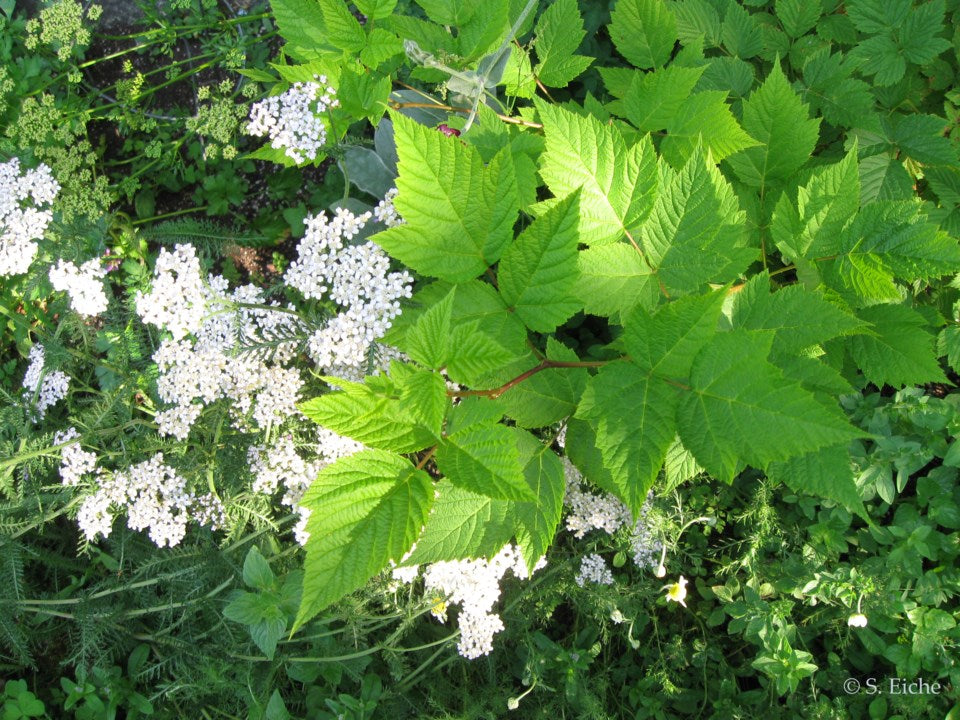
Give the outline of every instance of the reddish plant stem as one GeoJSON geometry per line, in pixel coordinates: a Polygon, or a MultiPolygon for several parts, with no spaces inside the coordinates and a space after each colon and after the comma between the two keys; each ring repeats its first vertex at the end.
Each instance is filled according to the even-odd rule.
{"type": "Polygon", "coordinates": [[[554,361],[545,358],[540,364],[528,370],[495,389],[483,390],[451,391],[446,392],[448,397],[485,396],[495,399],[520,383],[543,370],[554,368],[575,368],[600,367],[614,361],[554,361]]]}

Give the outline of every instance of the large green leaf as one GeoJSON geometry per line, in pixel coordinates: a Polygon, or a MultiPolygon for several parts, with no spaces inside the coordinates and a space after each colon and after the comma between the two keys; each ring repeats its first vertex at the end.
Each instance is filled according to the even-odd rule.
{"type": "Polygon", "coordinates": [[[792,203],[786,192],[781,196],[773,213],[771,233],[776,245],[787,259],[794,261],[803,257],[814,258],[831,254],[836,239],[849,220],[857,213],[860,203],[860,185],[855,147],[840,162],[816,171],[806,184],[798,189],[796,203],[792,203]]]}
{"type": "Polygon", "coordinates": [[[602,316],[610,316],[616,320],[636,306],[651,307],[655,304],[659,295],[659,289],[653,271],[637,250],[626,242],[588,248],[580,252],[578,258],[578,278],[574,291],[584,306],[586,312],[602,316]]]}
{"type": "Polygon", "coordinates": [[[693,362],[689,382],[690,390],[682,393],[677,412],[677,424],[682,442],[694,455],[700,465],[717,478],[731,482],[739,464],[743,462],[759,467],[862,436],[845,418],[838,408],[828,408],[798,384],[786,382],[781,373],[767,360],[775,335],[771,332],[735,330],[716,335],[693,362]]]}
{"type": "Polygon", "coordinates": [[[757,250],[743,247],[746,240],[744,215],[730,186],[713,164],[709,164],[699,148],[692,155],[679,173],[661,164],[660,189],[653,211],[642,229],[642,245],[649,263],[655,268],[658,279],[670,294],[687,294],[696,292],[707,282],[722,282],[734,278],[756,258],[757,250]]]}
{"type": "MultiPolygon", "coordinates": [[[[587,371],[583,368],[556,368],[539,372],[503,393],[497,401],[505,414],[516,422],[519,427],[534,428],[543,427],[562,420],[574,412],[586,385],[587,371]]],[[[538,361],[532,353],[499,370],[495,378],[499,384],[503,384],[536,366],[538,361]]],[[[547,342],[547,357],[553,361],[578,362],[577,354],[551,337],[547,342]]]]}
{"type": "Polygon", "coordinates": [[[572,292],[577,280],[578,221],[580,213],[579,190],[552,207],[524,230],[504,253],[498,268],[499,291],[506,302],[530,329],[539,332],[551,332],[581,308],[582,304],[572,292]]]}
{"type": "Polygon", "coordinates": [[[675,410],[677,399],[677,388],[630,363],[618,362],[603,367],[589,381],[575,416],[588,421],[596,436],[596,446],[602,457],[604,467],[617,494],[634,513],[638,513],[663,464],[667,449],[673,441],[676,433],[675,410]]]}
{"type": "Polygon", "coordinates": [[[519,459],[517,444],[511,429],[501,424],[478,424],[456,430],[443,439],[436,452],[436,463],[441,472],[455,484],[476,493],[499,499],[512,500],[533,500],[533,494],[524,477],[519,459]]]}
{"type": "Polygon", "coordinates": [[[726,102],[726,91],[707,90],[690,95],[683,101],[667,127],[667,134],[661,142],[660,149],[662,156],[676,168],[683,166],[701,144],[709,150],[714,162],[718,162],[740,150],[759,144],[739,126],[726,102]]]}
{"type": "Polygon", "coordinates": [[[611,22],[608,27],[609,34],[620,54],[638,68],[653,68],[663,66],[671,56],[678,37],[675,16],[663,0],[618,0],[611,14],[611,22]]]}
{"type": "Polygon", "coordinates": [[[314,0],[275,0],[271,4],[271,9],[280,34],[288,43],[287,52],[293,51],[293,56],[304,59],[314,59],[322,55],[315,48],[326,48],[329,52],[334,50],[328,42],[323,12],[319,4],[314,0]]]}
{"type": "Polygon", "coordinates": [[[349,53],[358,53],[366,46],[366,36],[362,27],[359,22],[351,13],[345,3],[340,0],[318,0],[325,22],[327,40],[335,46],[349,53]]]}
{"type": "Polygon", "coordinates": [[[632,361],[647,373],[675,379],[686,379],[695,357],[716,332],[725,296],[724,292],[716,291],[702,296],[685,297],[662,306],[653,315],[642,309],[636,309],[629,317],[625,325],[624,342],[632,361]]]}
{"type": "Polygon", "coordinates": [[[454,560],[471,557],[492,557],[514,536],[516,521],[513,511],[516,504],[476,493],[454,484],[448,479],[443,479],[436,486],[437,497],[414,550],[404,564],[410,565],[454,560]]]}
{"type": "Polygon", "coordinates": [[[324,467],[299,504],[311,511],[306,527],[308,533],[302,601],[295,625],[295,629],[346,594],[359,588],[391,561],[399,561],[415,542],[426,521],[434,496],[433,482],[426,472],[416,469],[404,458],[379,450],[366,450],[324,467]]]}
{"type": "MultiPolygon", "coordinates": [[[[427,309],[443,300],[446,295],[453,293],[453,305],[451,315],[451,326],[455,329],[476,322],[477,331],[487,336],[515,356],[527,353],[527,332],[522,322],[515,314],[508,311],[506,304],[496,289],[487,283],[472,280],[467,282],[453,285],[445,281],[438,281],[423,286],[412,298],[413,303],[427,309]]],[[[403,342],[403,334],[426,310],[409,309],[394,320],[393,325],[384,338],[385,342],[398,345],[403,342]]],[[[461,354],[454,342],[452,355],[455,359],[461,354]]]]}
{"type": "Polygon", "coordinates": [[[518,524],[516,538],[528,571],[532,571],[535,564],[546,552],[553,540],[561,517],[565,490],[565,480],[562,463],[556,454],[545,444],[529,433],[515,428],[514,431],[525,478],[535,496],[535,501],[517,503],[515,509],[518,524]]]}
{"type": "Polygon", "coordinates": [[[545,445],[528,433],[514,429],[512,435],[517,445],[525,479],[535,499],[523,502],[498,499],[472,492],[445,479],[436,485],[438,496],[414,551],[406,561],[408,565],[452,560],[464,558],[491,557],[515,536],[528,568],[532,568],[550,545],[560,519],[565,486],[562,465],[558,457],[545,445]]]}
{"type": "Polygon", "coordinates": [[[485,167],[477,149],[394,113],[392,116],[399,159],[398,196],[395,202],[397,209],[407,222],[377,234],[372,238],[389,253],[417,272],[455,282],[462,282],[477,277],[500,258],[501,253],[513,237],[513,227],[519,208],[514,168],[508,149],[501,152],[485,167]]]}
{"type": "Polygon", "coordinates": [[[851,354],[867,380],[880,387],[886,384],[896,387],[946,381],[938,362],[934,346],[934,335],[929,331],[927,321],[920,313],[904,305],[884,305],[870,306],[859,311],[860,318],[872,324],[871,331],[848,339],[851,354]]]}
{"type": "Polygon", "coordinates": [[[687,67],[671,64],[665,68],[647,73],[633,73],[628,89],[623,98],[623,105],[627,118],[641,131],[654,131],[661,130],[673,124],[682,106],[703,74],[707,66],[687,67]]]}
{"type": "Polygon", "coordinates": [[[825,249],[828,254],[819,264],[824,281],[839,291],[847,292],[864,301],[896,301],[900,296],[893,278],[907,281],[926,280],[956,272],[960,267],[960,249],[956,242],[923,215],[921,203],[914,201],[872,203],[864,208],[825,249]]]}
{"type": "Polygon", "coordinates": [[[617,126],[602,123],[592,116],[583,117],[567,109],[536,100],[537,110],[543,122],[547,149],[542,157],[540,171],[550,190],[558,197],[566,197],[580,188],[580,233],[582,242],[592,245],[614,243],[642,222],[651,210],[656,189],[656,160],[650,140],[646,138],[629,147],[617,126]]]}
{"type": "Polygon", "coordinates": [[[576,0],[557,0],[542,13],[536,24],[535,47],[539,61],[534,70],[541,82],[548,87],[564,87],[572,80],[582,73],[592,63],[592,58],[574,54],[586,34],[576,0]]]}
{"type": "Polygon", "coordinates": [[[381,395],[365,385],[357,384],[346,384],[342,390],[325,394],[302,403],[298,407],[308,418],[333,431],[369,446],[403,453],[417,451],[434,444],[435,440],[427,428],[417,424],[399,400],[381,395]]]}
{"type": "Polygon", "coordinates": [[[775,330],[774,353],[788,353],[795,352],[838,336],[855,332],[864,326],[863,322],[839,306],[825,299],[821,294],[807,290],[799,285],[787,286],[774,293],[769,292],[769,274],[760,273],[749,281],[735,297],[731,315],[731,325],[749,330],[775,330]]]}
{"type": "Polygon", "coordinates": [[[869,521],[853,473],[849,452],[845,445],[833,445],[780,462],[771,463],[766,469],[768,476],[782,482],[792,490],[831,500],[838,503],[869,521]]]}
{"type": "Polygon", "coordinates": [[[772,182],[781,182],[787,180],[802,167],[813,151],[819,135],[819,120],[808,118],[808,109],[794,92],[780,67],[777,60],[765,81],[743,104],[743,127],[760,145],[746,148],[726,159],[744,184],[763,189],[772,182]]]}

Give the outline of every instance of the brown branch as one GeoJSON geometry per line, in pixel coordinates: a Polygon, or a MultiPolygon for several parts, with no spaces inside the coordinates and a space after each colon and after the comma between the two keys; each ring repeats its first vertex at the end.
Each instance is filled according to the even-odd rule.
{"type": "Polygon", "coordinates": [[[423,469],[426,464],[434,454],[439,446],[435,445],[426,452],[426,453],[420,460],[416,466],[416,469],[419,470],[423,469]]]}

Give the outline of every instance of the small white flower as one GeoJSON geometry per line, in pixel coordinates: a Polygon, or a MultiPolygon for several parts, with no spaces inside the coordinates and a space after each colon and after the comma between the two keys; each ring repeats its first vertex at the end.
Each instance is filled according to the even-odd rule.
{"type": "Polygon", "coordinates": [[[670,585],[664,586],[663,590],[667,590],[666,598],[668,602],[672,601],[677,602],[682,606],[686,607],[685,599],[687,595],[686,586],[688,582],[685,577],[681,575],[676,583],[670,585]]]}
{"type": "Polygon", "coordinates": [[[858,612],[850,615],[848,619],[848,626],[855,627],[866,627],[868,623],[867,617],[863,614],[858,612]]]}

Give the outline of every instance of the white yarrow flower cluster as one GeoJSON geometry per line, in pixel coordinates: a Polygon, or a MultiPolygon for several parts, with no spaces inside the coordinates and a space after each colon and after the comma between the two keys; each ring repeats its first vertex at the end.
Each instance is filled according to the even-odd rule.
{"type": "Polygon", "coordinates": [[[339,104],[335,89],[326,85],[326,76],[317,75],[314,82],[298,82],[282,94],[266,98],[252,105],[246,130],[248,134],[258,137],[269,136],[272,148],[285,150],[285,154],[299,164],[315,159],[318,151],[326,142],[326,128],[318,115],[339,104]]]}
{"type": "Polygon", "coordinates": [[[662,577],[660,570],[664,570],[660,564],[663,550],[662,542],[657,539],[648,521],[648,515],[652,507],[654,494],[650,491],[635,521],[630,540],[633,562],[642,569],[655,568],[658,577],[662,577]]]}
{"type": "MultiPolygon", "coordinates": [[[[70,487],[79,485],[84,475],[96,472],[97,457],[95,453],[83,450],[79,442],[75,442],[63,448],[61,454],[60,476],[63,485],[70,487]]],[[[57,432],[54,437],[54,444],[58,445],[80,437],[76,428],[72,427],[65,431],[57,432]]]]}
{"type": "Polygon", "coordinates": [[[374,344],[391,326],[391,322],[401,311],[399,299],[411,296],[413,277],[405,271],[389,272],[390,260],[380,247],[369,241],[360,245],[346,245],[370,220],[370,212],[357,216],[341,207],[330,220],[324,212],[306,219],[307,232],[298,247],[298,257],[290,266],[284,276],[285,282],[298,290],[308,299],[328,298],[345,309],[310,337],[309,353],[319,367],[330,373],[348,377],[363,376],[368,356],[374,344]]]}
{"type": "Polygon", "coordinates": [[[102,281],[107,271],[98,258],[94,258],[79,266],[69,261],[59,260],[57,265],[50,267],[49,278],[54,290],[67,292],[73,310],[84,316],[95,317],[106,311],[108,304],[102,281]]]}
{"type": "MultiPolygon", "coordinates": [[[[248,429],[250,419],[261,429],[280,424],[290,416],[299,415],[296,405],[303,382],[298,370],[267,362],[250,354],[241,355],[237,353],[238,340],[257,340],[265,334],[292,328],[300,321],[288,313],[261,308],[245,308],[236,304],[266,304],[262,290],[251,285],[239,287],[230,294],[227,279],[211,274],[204,283],[195,249],[189,245],[177,245],[173,253],[161,251],[151,292],[138,298],[138,312],[143,320],[170,332],[174,339],[164,340],[152,357],[159,370],[157,385],[160,401],[173,405],[157,413],[156,420],[161,433],[185,440],[204,406],[224,398],[231,400],[231,414],[236,428],[248,429]]],[[[294,352],[290,343],[281,343],[272,359],[281,363],[289,360],[294,352]]]]}
{"type": "Polygon", "coordinates": [[[216,528],[223,522],[223,509],[218,499],[211,495],[197,496],[187,491],[186,482],[174,469],[164,464],[162,453],[157,453],[153,458],[133,466],[124,471],[101,477],[98,490],[85,499],[78,513],[78,525],[88,540],[93,541],[100,535],[108,537],[116,516],[126,511],[128,528],[137,531],[148,530],[149,537],[159,547],[178,545],[185,535],[188,522],[192,520],[216,528]]]}
{"type": "Polygon", "coordinates": [[[31,348],[28,359],[30,363],[26,372],[23,382],[23,396],[32,413],[32,420],[35,422],[43,419],[48,408],[53,406],[67,395],[69,387],[69,377],[63,372],[59,370],[44,372],[45,356],[45,351],[42,345],[36,344],[31,348]]]}
{"type": "Polygon", "coordinates": [[[405,222],[399,215],[394,204],[395,199],[399,193],[398,189],[394,187],[387,191],[384,197],[373,210],[374,217],[388,228],[403,224],[405,222]]]}
{"type": "Polygon", "coordinates": [[[143,322],[155,325],[170,332],[176,341],[200,330],[205,314],[205,294],[199,259],[193,246],[188,244],[178,244],[172,253],[163,247],[157,257],[151,292],[145,295],[139,291],[136,298],[137,312],[143,322]]]}
{"type": "Polygon", "coordinates": [[[27,272],[38,251],[37,241],[42,237],[52,219],[52,211],[40,207],[53,202],[61,187],[52,176],[50,168],[44,164],[22,174],[18,158],[14,158],[0,165],[0,277],[16,275],[27,272]]]}
{"type": "Polygon", "coordinates": [[[569,510],[566,520],[566,528],[578,538],[583,538],[587,532],[598,529],[612,535],[621,527],[630,524],[632,519],[629,509],[618,498],[608,494],[597,494],[585,491],[581,485],[582,476],[568,458],[562,458],[566,483],[566,495],[564,501],[569,510]]]}
{"type": "Polygon", "coordinates": [[[576,583],[582,587],[588,582],[605,585],[613,584],[614,580],[613,574],[611,570],[607,565],[605,560],[599,554],[594,553],[584,556],[581,560],[581,564],[580,569],[575,578],[576,583]]]}
{"type": "MultiPolygon", "coordinates": [[[[491,653],[493,636],[505,628],[499,614],[491,612],[500,595],[500,581],[508,570],[522,580],[530,577],[521,554],[517,548],[508,544],[491,560],[481,559],[438,562],[427,566],[424,572],[425,593],[434,597],[436,601],[432,612],[442,622],[446,620],[447,604],[460,605],[458,620],[460,631],[459,654],[469,660],[491,653]]],[[[394,568],[393,577],[403,582],[411,582],[417,577],[416,568],[394,568]]],[[[546,565],[546,559],[542,557],[534,567],[534,572],[546,565]]]]}

